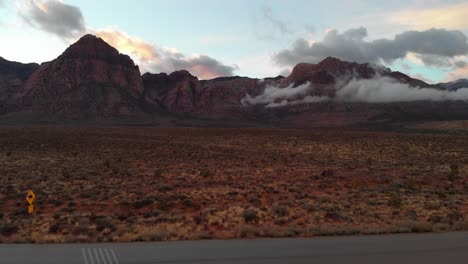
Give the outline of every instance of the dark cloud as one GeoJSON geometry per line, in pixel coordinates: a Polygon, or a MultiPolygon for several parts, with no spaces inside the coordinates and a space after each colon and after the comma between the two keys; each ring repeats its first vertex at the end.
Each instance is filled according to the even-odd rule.
{"type": "Polygon", "coordinates": [[[468,53],[468,45],[467,38],[462,32],[454,30],[436,29],[432,29],[424,31],[409,31],[396,35],[394,39],[380,39],[372,41],[366,41],[367,33],[367,29],[363,27],[355,29],[351,29],[341,33],[336,30],[332,30],[327,33],[321,42],[310,43],[301,37],[295,41],[290,49],[286,49],[281,51],[274,56],[274,61],[281,66],[292,66],[301,62],[305,62],[316,63],[328,56],[336,57],[347,61],[366,62],[380,62],[391,63],[397,59],[403,58],[410,52],[415,53],[420,57],[422,61],[428,65],[439,65],[452,64],[448,59],[460,55],[464,55],[468,53]]]}
{"type": "Polygon", "coordinates": [[[20,14],[25,21],[31,25],[47,32],[52,33],[64,39],[70,39],[78,36],[82,34],[86,31],[86,28],[83,16],[80,9],[78,7],[66,4],[58,1],[50,0],[42,2],[29,1],[25,6],[21,7],[20,14]]]}
{"type": "Polygon", "coordinates": [[[458,68],[464,68],[467,64],[467,62],[463,61],[457,61],[453,64],[458,68]]]}
{"type": "Polygon", "coordinates": [[[431,66],[444,67],[448,67],[452,66],[452,63],[448,57],[444,57],[439,55],[430,55],[425,54],[421,55],[417,55],[425,65],[431,66]]]}

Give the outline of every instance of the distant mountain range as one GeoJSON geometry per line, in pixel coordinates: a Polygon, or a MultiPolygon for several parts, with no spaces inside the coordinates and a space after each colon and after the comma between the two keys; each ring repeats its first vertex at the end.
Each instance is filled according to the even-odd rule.
{"type": "Polygon", "coordinates": [[[454,82],[430,85],[422,81],[377,65],[348,62],[329,57],[317,64],[299,63],[288,77],[280,76],[262,79],[235,76],[218,78],[210,80],[201,80],[184,70],[171,73],[143,74],[129,56],[121,54],[103,40],[92,35],[86,35],[69,47],[55,60],[41,64],[23,64],[0,59],[0,118],[11,120],[19,119],[39,121],[44,120],[73,120],[139,118],[173,117],[178,119],[244,121],[270,124],[308,126],[321,125],[342,125],[375,122],[387,122],[403,120],[450,119],[468,119],[468,104],[462,100],[430,100],[426,97],[392,102],[390,98],[379,103],[349,98],[363,98],[356,86],[364,80],[364,85],[372,85],[372,81],[384,80],[393,87],[398,86],[430,89],[437,95],[468,87],[468,80],[464,79],[454,82]]]}
{"type": "Polygon", "coordinates": [[[468,79],[463,78],[455,81],[444,83],[440,83],[436,85],[442,87],[450,91],[455,91],[462,88],[468,88],[468,79]]]}

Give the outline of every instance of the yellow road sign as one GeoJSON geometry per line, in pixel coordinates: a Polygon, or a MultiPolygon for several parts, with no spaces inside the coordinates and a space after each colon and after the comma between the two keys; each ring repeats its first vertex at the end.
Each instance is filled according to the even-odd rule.
{"type": "Polygon", "coordinates": [[[32,214],[34,210],[34,206],[33,205],[29,205],[28,208],[28,213],[31,214],[32,214]]]}
{"type": "Polygon", "coordinates": [[[32,205],[33,201],[34,203],[35,196],[34,192],[31,190],[29,190],[26,197],[27,202],[31,205],[32,205]]]}

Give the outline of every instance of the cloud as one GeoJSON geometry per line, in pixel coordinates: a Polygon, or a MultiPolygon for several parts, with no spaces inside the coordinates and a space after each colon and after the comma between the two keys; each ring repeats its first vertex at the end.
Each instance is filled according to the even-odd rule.
{"type": "Polygon", "coordinates": [[[295,88],[291,86],[283,88],[272,86],[266,87],[263,93],[257,96],[253,97],[247,94],[241,101],[244,106],[260,104],[268,108],[273,107],[280,107],[288,105],[292,105],[330,101],[341,102],[356,102],[379,103],[407,102],[416,101],[452,101],[461,100],[468,101],[468,87],[453,91],[439,90],[432,88],[417,88],[388,77],[377,76],[371,79],[352,79],[348,82],[343,82],[337,81],[337,83],[343,83],[343,85],[337,85],[335,97],[321,96],[312,96],[313,89],[309,82],[295,88]]]}
{"type": "Polygon", "coordinates": [[[275,40],[281,38],[287,34],[289,35],[294,33],[294,31],[290,29],[286,22],[278,18],[274,15],[271,7],[267,6],[263,6],[261,10],[261,17],[257,22],[261,29],[256,31],[257,38],[264,40],[275,40]]]}
{"type": "Polygon", "coordinates": [[[453,64],[458,68],[464,68],[467,64],[467,62],[460,60],[461,61],[457,61],[453,64]]]}
{"type": "Polygon", "coordinates": [[[451,82],[449,81],[453,81],[464,78],[468,78],[468,64],[465,64],[465,66],[457,69],[452,72],[446,77],[444,81],[451,82]]]}
{"type": "Polygon", "coordinates": [[[222,76],[232,76],[234,71],[238,69],[237,65],[230,66],[224,64],[217,60],[206,55],[194,55],[188,56],[172,48],[167,48],[159,46],[131,36],[125,33],[115,29],[106,29],[93,32],[100,37],[123,53],[131,55],[139,64],[144,71],[153,72],[171,72],[184,69],[188,71],[202,79],[209,79],[222,76]]]}
{"type": "Polygon", "coordinates": [[[435,28],[458,29],[463,29],[468,28],[468,19],[466,18],[468,13],[468,3],[460,3],[462,4],[457,4],[440,8],[434,8],[419,10],[411,10],[395,13],[390,16],[390,22],[403,25],[409,26],[414,29],[423,30],[435,27],[435,28]]]}
{"type": "Polygon", "coordinates": [[[105,29],[96,31],[92,33],[101,38],[112,46],[118,49],[122,53],[127,54],[141,62],[145,62],[154,59],[157,55],[156,49],[154,45],[143,40],[129,35],[124,32],[113,29],[105,29]]]}
{"type": "Polygon", "coordinates": [[[323,97],[306,95],[311,91],[310,84],[311,83],[307,83],[297,87],[293,87],[293,85],[283,88],[272,86],[271,85],[266,87],[263,93],[257,96],[253,97],[247,94],[241,101],[244,106],[260,104],[264,104],[268,108],[299,104],[310,103],[314,103],[329,100],[329,97],[323,97]]]}
{"type": "Polygon", "coordinates": [[[430,88],[416,88],[399,82],[394,79],[386,77],[378,77],[371,79],[364,79],[358,80],[354,79],[342,88],[337,91],[335,100],[340,100],[348,102],[364,102],[377,103],[400,102],[423,101],[443,101],[468,100],[468,89],[460,89],[456,92],[452,92],[430,88]]]}
{"type": "Polygon", "coordinates": [[[53,0],[37,1],[29,0],[23,5],[19,5],[19,14],[26,22],[32,26],[42,30],[56,35],[67,40],[75,38],[85,32],[86,28],[84,19],[80,9],[78,7],[66,4],[62,2],[53,0]]]}
{"type": "Polygon", "coordinates": [[[92,33],[102,38],[112,46],[116,48],[122,53],[130,55],[144,71],[155,72],[171,72],[184,69],[188,71],[202,79],[208,79],[223,76],[232,76],[234,72],[239,68],[235,65],[230,66],[224,64],[217,60],[206,55],[194,55],[188,56],[172,48],[166,48],[129,35],[126,33],[112,28],[96,30],[90,28],[86,28],[86,23],[79,7],[69,5],[57,0],[29,0],[22,4],[18,4],[18,14],[30,25],[41,30],[58,36],[68,42],[75,41],[86,32],[92,33]]]}
{"type": "Polygon", "coordinates": [[[317,63],[326,57],[331,56],[350,61],[354,61],[362,63],[369,62],[380,62],[391,63],[398,59],[404,58],[409,54],[416,54],[424,64],[429,65],[452,64],[451,58],[468,54],[468,45],[467,38],[462,32],[454,30],[436,29],[431,29],[424,31],[407,31],[397,35],[392,39],[379,39],[371,41],[364,40],[368,34],[366,28],[361,27],[348,30],[341,33],[336,30],[329,30],[325,35],[322,41],[310,43],[306,40],[302,38],[297,39],[293,44],[291,48],[282,50],[273,57],[274,62],[281,66],[293,66],[301,62],[317,63]]]}

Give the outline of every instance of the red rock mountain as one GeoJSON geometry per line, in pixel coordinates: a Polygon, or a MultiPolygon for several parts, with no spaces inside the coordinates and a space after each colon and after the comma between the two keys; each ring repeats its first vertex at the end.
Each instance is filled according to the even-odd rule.
{"type": "Polygon", "coordinates": [[[363,122],[376,119],[431,118],[441,112],[441,117],[468,118],[467,104],[448,102],[441,103],[423,102],[376,104],[364,103],[326,102],[311,102],[304,99],[320,96],[334,97],[337,89],[354,79],[369,79],[379,76],[391,78],[398,82],[417,87],[429,87],[430,85],[399,72],[392,72],[390,69],[370,64],[360,64],[329,57],[317,64],[299,63],[287,77],[279,76],[275,78],[257,79],[237,76],[231,77],[222,77],[210,80],[200,80],[183,69],[169,74],[163,73],[155,74],[147,73],[141,76],[139,69],[129,57],[120,53],[101,39],[91,35],[86,35],[68,48],[56,59],[38,66],[34,64],[26,65],[0,60],[0,99],[1,113],[27,113],[46,117],[53,116],[62,119],[88,119],[118,117],[131,117],[158,118],[161,113],[186,118],[225,120],[246,120],[265,123],[285,123],[301,125],[325,122],[336,124],[363,122]],[[268,87],[268,93],[273,90],[286,96],[275,97],[273,102],[261,99],[268,87]],[[290,99],[287,94],[293,89],[301,90],[290,99]],[[255,103],[245,99],[255,98],[255,103]],[[272,102],[276,107],[268,107],[272,102]]]}
{"type": "Polygon", "coordinates": [[[26,110],[39,114],[56,116],[69,119],[78,119],[96,117],[125,116],[141,112],[137,99],[143,93],[143,86],[138,66],[136,66],[129,56],[120,53],[101,39],[91,35],[86,35],[68,48],[65,52],[56,59],[50,62],[42,64],[38,70],[30,77],[21,92],[17,96],[19,106],[22,111],[26,110]]]}
{"type": "Polygon", "coordinates": [[[378,75],[393,78],[400,82],[420,87],[427,87],[431,85],[398,72],[393,72],[389,69],[369,64],[361,64],[342,61],[335,58],[329,57],[317,64],[300,63],[296,66],[288,77],[267,78],[262,80],[243,77],[224,77],[200,81],[189,73],[185,71],[180,71],[169,74],[152,74],[146,73],[143,78],[145,94],[150,102],[159,105],[171,112],[182,114],[198,115],[216,117],[227,117],[245,106],[241,102],[247,95],[256,96],[262,93],[267,86],[273,86],[282,88],[289,87],[296,87],[308,83],[310,90],[301,97],[309,95],[333,97],[338,85],[343,85],[353,79],[370,79],[378,75]]]}

